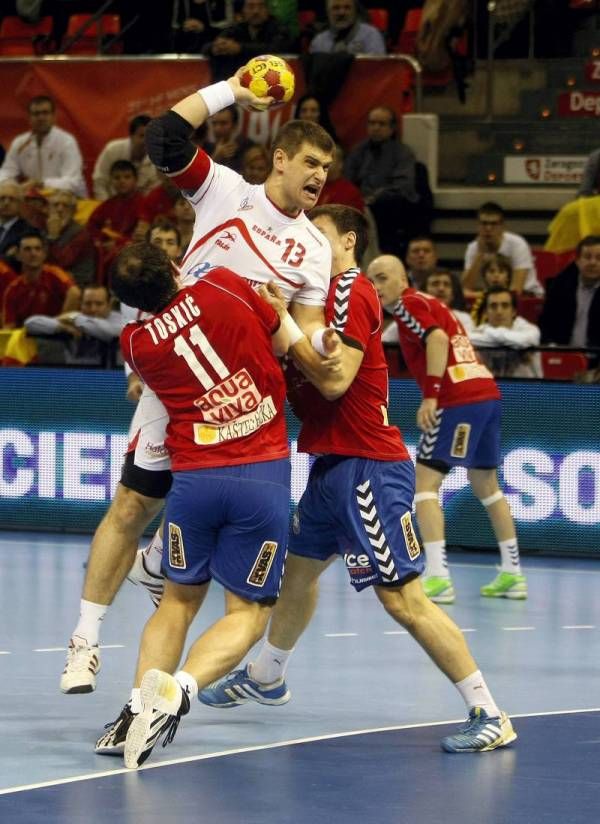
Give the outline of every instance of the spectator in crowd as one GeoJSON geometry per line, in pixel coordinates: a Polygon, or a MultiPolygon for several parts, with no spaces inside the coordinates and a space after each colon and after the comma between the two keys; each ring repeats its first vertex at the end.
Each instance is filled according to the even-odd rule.
{"type": "Polygon", "coordinates": [[[486,321],[484,298],[487,290],[498,285],[509,291],[513,278],[513,269],[510,260],[502,254],[497,254],[489,257],[482,265],[481,270],[481,276],[484,286],[484,291],[478,293],[473,302],[471,308],[471,317],[475,326],[478,326],[486,321]]]}
{"type": "Polygon", "coordinates": [[[25,191],[22,204],[21,213],[24,219],[34,228],[40,231],[45,234],[49,208],[48,198],[40,189],[32,188],[25,191]]]}
{"type": "Polygon", "coordinates": [[[173,3],[173,11],[170,51],[177,53],[199,53],[208,42],[213,40],[220,29],[233,24],[233,0],[183,0],[183,2],[173,3]]]}
{"type": "Polygon", "coordinates": [[[577,347],[600,346],[600,235],[590,235],[580,241],[577,247],[575,262],[571,264],[556,277],[548,281],[548,292],[540,320],[543,342],[577,347]]]}
{"type": "Polygon", "coordinates": [[[211,42],[205,46],[204,52],[210,57],[214,80],[225,79],[235,73],[239,66],[253,57],[263,54],[282,54],[294,51],[293,40],[288,31],[270,13],[267,0],[244,0],[242,11],[242,21],[224,30],[211,42]]]}
{"type": "Polygon", "coordinates": [[[247,182],[256,185],[264,184],[271,170],[271,162],[269,154],[263,146],[255,144],[246,149],[242,157],[241,170],[241,174],[247,182]]]}
{"type": "Polygon", "coordinates": [[[180,234],[181,246],[184,255],[192,238],[195,220],[195,214],[194,209],[187,199],[178,191],[178,196],[174,205],[174,209],[175,223],[180,234]]]}
{"type": "Polygon", "coordinates": [[[405,259],[409,281],[413,287],[419,290],[423,290],[425,286],[425,281],[428,275],[436,269],[438,261],[438,257],[433,240],[427,235],[419,235],[409,240],[405,259]]]}
{"type": "Polygon", "coordinates": [[[46,263],[47,255],[47,243],[40,233],[35,230],[29,230],[20,236],[18,247],[18,255],[21,265],[21,274],[9,283],[4,293],[3,303],[2,324],[3,328],[14,329],[22,326],[27,318],[35,314],[54,316],[79,309],[81,292],[69,274],[57,266],[46,263]]]}
{"type": "Polygon", "coordinates": [[[435,297],[450,309],[455,317],[460,321],[469,337],[474,326],[471,316],[465,310],[465,302],[459,278],[449,270],[437,268],[426,276],[423,291],[435,297]]]}
{"type": "MultiPolygon", "coordinates": [[[[3,304],[3,297],[8,285],[18,277],[18,274],[13,267],[0,258],[0,311],[3,304]]],[[[2,321],[1,311],[0,313],[0,326],[2,321]]]]}
{"type": "Polygon", "coordinates": [[[96,279],[96,256],[93,242],[87,228],[75,221],[74,217],[77,205],[77,200],[73,192],[63,191],[55,191],[49,198],[49,211],[46,223],[46,237],[48,241],[48,262],[55,264],[68,271],[80,287],[93,283],[96,279]]]}
{"type": "Polygon", "coordinates": [[[151,119],[149,115],[141,114],[131,120],[129,126],[129,137],[111,140],[106,144],[97,158],[93,173],[93,180],[94,198],[103,201],[115,194],[111,184],[110,171],[114,162],[118,160],[129,160],[135,167],[137,171],[137,185],[139,190],[146,193],[158,183],[157,171],[147,154],[145,143],[145,135],[146,127],[151,119]]]}
{"type": "Polygon", "coordinates": [[[344,154],[342,147],[336,143],[334,158],[328,171],[327,178],[320,195],[318,205],[337,204],[353,207],[364,213],[365,203],[359,188],[347,178],[343,176],[344,154]]]}
{"type": "Polygon", "coordinates": [[[160,217],[175,221],[176,217],[174,205],[180,196],[180,191],[167,175],[159,172],[158,176],[159,184],[145,195],[140,205],[139,216],[139,222],[134,233],[134,238],[136,242],[143,239],[151,225],[160,217]]]}
{"type": "Polygon", "coordinates": [[[107,345],[117,341],[124,324],[120,313],[112,308],[110,295],[106,286],[93,284],[83,288],[80,310],[62,313],[55,317],[44,315],[33,315],[25,320],[24,325],[29,336],[42,336],[42,340],[37,340],[38,362],[44,364],[63,363],[71,365],[90,366],[106,366],[109,350],[107,345]],[[55,337],[61,340],[45,340],[55,337]]]}
{"type": "Polygon", "coordinates": [[[541,378],[542,374],[539,352],[524,352],[516,351],[540,346],[540,328],[517,314],[517,302],[515,294],[504,286],[492,286],[484,293],[483,310],[487,320],[468,334],[484,363],[496,377],[541,378]]]}
{"type": "Polygon", "coordinates": [[[318,123],[329,133],[336,143],[339,143],[337,135],[329,114],[328,108],[323,99],[319,96],[309,92],[299,98],[293,114],[294,119],[306,120],[318,123]]]}
{"type": "Polygon", "coordinates": [[[181,237],[178,228],[172,223],[164,219],[159,219],[148,231],[146,239],[149,243],[163,250],[171,260],[175,262],[179,261],[182,252],[181,241],[181,237]]]}
{"type": "Polygon", "coordinates": [[[28,108],[31,130],[16,136],[10,146],[0,170],[0,181],[12,180],[21,184],[23,191],[33,188],[55,188],[73,191],[77,196],[85,197],[87,193],[82,170],[82,157],[76,138],[72,135],[55,125],[56,114],[54,100],[45,94],[31,98],[28,108]]]}
{"type": "Polygon", "coordinates": [[[478,291],[482,291],[484,286],[481,274],[481,267],[486,260],[499,252],[509,259],[513,268],[513,279],[510,287],[516,294],[526,293],[540,297],[544,296],[544,290],[538,279],[531,250],[527,242],[522,236],[505,230],[505,216],[503,208],[496,203],[486,202],[479,209],[477,214],[479,226],[477,237],[467,245],[465,257],[464,270],[462,278],[463,288],[467,297],[474,297],[478,291]]]}
{"type": "Polygon", "coordinates": [[[21,234],[32,227],[21,216],[21,211],[23,196],[20,186],[14,182],[8,180],[0,183],[0,256],[11,263],[17,250],[18,240],[21,234]]]}
{"type": "Polygon", "coordinates": [[[600,194],[600,148],[590,154],[583,170],[581,183],[576,197],[589,197],[600,194]]]}
{"type": "Polygon", "coordinates": [[[237,106],[234,104],[213,115],[209,121],[212,132],[213,141],[207,142],[204,147],[205,151],[211,156],[214,161],[233,169],[237,172],[241,173],[242,158],[245,151],[255,144],[248,138],[238,133],[239,119],[239,111],[237,106]]]}
{"type": "Polygon", "coordinates": [[[372,25],[361,21],[358,12],[357,0],[328,0],[327,5],[328,28],[316,35],[310,43],[309,51],[315,53],[322,52],[327,53],[342,52],[382,55],[386,53],[385,41],[380,31],[372,25]]]}
{"type": "Polygon", "coordinates": [[[138,223],[143,196],[137,188],[137,172],[133,162],[126,160],[117,160],[112,165],[110,171],[111,186],[114,190],[115,194],[102,203],[92,212],[87,225],[92,238],[96,244],[105,248],[113,248],[121,245],[130,239],[138,223]]]}
{"type": "Polygon", "coordinates": [[[361,190],[365,203],[371,210],[378,230],[380,247],[383,252],[401,253],[406,227],[414,225],[419,212],[419,199],[415,184],[415,156],[411,149],[397,139],[397,120],[395,112],[386,106],[377,106],[369,111],[367,122],[367,139],[350,151],[345,164],[345,174],[361,190]]]}

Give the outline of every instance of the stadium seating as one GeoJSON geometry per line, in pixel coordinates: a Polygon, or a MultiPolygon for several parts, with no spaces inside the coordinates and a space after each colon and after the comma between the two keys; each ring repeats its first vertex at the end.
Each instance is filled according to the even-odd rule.
{"type": "MultiPolygon", "coordinates": [[[[66,32],[60,50],[69,55],[95,55],[101,52],[101,44],[119,34],[121,29],[119,14],[105,14],[88,26],[81,34],[75,42],[71,42],[74,37],[93,15],[87,14],[75,14],[70,16],[66,32]]],[[[122,51],[122,43],[115,43],[110,50],[111,55],[122,51]]]]}
{"type": "Polygon", "coordinates": [[[25,23],[17,16],[7,16],[2,21],[0,28],[0,55],[7,57],[22,56],[28,56],[45,53],[51,50],[52,44],[51,36],[53,25],[52,17],[48,16],[44,17],[36,24],[25,23]]]}
{"type": "Polygon", "coordinates": [[[532,249],[533,252],[538,278],[541,284],[544,285],[546,280],[555,276],[559,273],[575,258],[575,251],[560,253],[551,252],[543,249],[532,249]]]}
{"type": "Polygon", "coordinates": [[[414,55],[416,50],[416,42],[419,29],[422,12],[422,8],[414,8],[408,10],[406,14],[402,31],[401,31],[396,45],[394,51],[401,53],[414,55]]]}
{"type": "Polygon", "coordinates": [[[587,369],[588,363],[586,356],[578,352],[564,352],[542,351],[541,354],[542,372],[543,378],[551,380],[572,380],[576,373],[587,369]]]}
{"type": "Polygon", "coordinates": [[[367,10],[368,13],[369,23],[375,27],[385,35],[387,31],[389,23],[389,13],[387,9],[383,8],[371,8],[367,10]]]}

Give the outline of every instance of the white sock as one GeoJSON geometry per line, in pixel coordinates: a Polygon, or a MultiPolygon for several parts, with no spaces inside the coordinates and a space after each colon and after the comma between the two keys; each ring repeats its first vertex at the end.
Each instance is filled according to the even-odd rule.
{"type": "Polygon", "coordinates": [[[284,678],[289,659],[294,649],[288,650],[282,650],[272,645],[266,640],[265,640],[255,661],[249,665],[249,673],[253,679],[262,684],[270,684],[280,679],[284,678]]]}
{"type": "Polygon", "coordinates": [[[144,554],[144,559],[146,567],[149,573],[157,576],[161,576],[161,568],[163,549],[163,541],[159,527],[147,547],[143,550],[144,554]]]}
{"type": "Polygon", "coordinates": [[[478,670],[473,673],[455,685],[464,700],[468,710],[470,710],[474,707],[480,707],[484,709],[489,717],[499,717],[500,711],[495,703],[483,678],[480,671],[478,670]]]}
{"type": "Polygon", "coordinates": [[[100,625],[108,609],[108,605],[98,604],[81,599],[80,604],[80,617],[71,639],[76,646],[96,646],[99,642],[100,625]]]}
{"type": "Polygon", "coordinates": [[[198,696],[198,685],[196,679],[190,674],[183,670],[179,670],[174,677],[180,685],[183,691],[187,693],[190,703],[198,696]]]}
{"type": "Polygon", "coordinates": [[[130,698],[131,712],[135,714],[139,714],[142,710],[141,692],[139,688],[132,688],[130,698]]]}
{"type": "Polygon", "coordinates": [[[499,549],[501,557],[501,571],[513,574],[521,574],[518,542],[516,537],[510,539],[498,542],[499,549]]]}
{"type": "Polygon", "coordinates": [[[439,577],[450,577],[447,560],[446,547],[446,543],[444,539],[439,541],[425,542],[423,545],[426,557],[426,569],[424,577],[428,577],[432,576],[439,577]]]}

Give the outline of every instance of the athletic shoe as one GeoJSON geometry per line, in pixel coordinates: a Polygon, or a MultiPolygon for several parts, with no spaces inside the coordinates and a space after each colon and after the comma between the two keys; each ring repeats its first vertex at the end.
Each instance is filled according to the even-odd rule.
{"type": "Polygon", "coordinates": [[[503,711],[498,717],[489,717],[483,708],[477,707],[471,709],[466,723],[457,734],[448,736],[442,739],[441,746],[447,752],[455,753],[472,752],[483,752],[507,745],[516,740],[517,736],[507,715],[503,711]]]}
{"type": "Polygon", "coordinates": [[[158,607],[164,591],[164,577],[161,575],[155,575],[148,570],[145,561],[144,550],[141,549],[136,552],[135,560],[127,576],[128,580],[135,585],[139,584],[146,588],[155,607],[158,607]]]}
{"type": "Polygon", "coordinates": [[[422,579],[423,588],[426,595],[430,600],[436,603],[447,604],[452,604],[455,600],[455,593],[452,581],[450,577],[429,576],[422,579]]]}
{"type": "Polygon", "coordinates": [[[199,700],[206,705],[215,708],[227,708],[240,705],[252,701],[267,705],[281,705],[287,703],[292,696],[283,678],[266,685],[254,680],[249,676],[248,665],[243,670],[235,670],[226,676],[214,682],[199,692],[199,700]]]}
{"type": "Polygon", "coordinates": [[[140,687],[142,710],[132,721],[126,736],[124,752],[126,768],[134,769],[142,765],[151,753],[154,746],[162,736],[162,747],[172,742],[175,736],[181,717],[189,712],[190,704],[189,697],[172,675],[157,669],[150,669],[144,675],[140,687]]]}
{"type": "Polygon", "coordinates": [[[481,587],[480,594],[485,597],[499,598],[518,599],[522,600],[528,598],[528,590],[526,578],[523,574],[514,574],[500,571],[496,578],[488,584],[481,587]]]}
{"type": "Polygon", "coordinates": [[[95,747],[96,754],[107,755],[123,755],[125,746],[125,741],[127,733],[132,722],[135,717],[131,710],[131,702],[129,701],[123,708],[117,719],[104,725],[106,731],[97,741],[95,747]]]}
{"type": "Polygon", "coordinates": [[[96,686],[96,675],[100,670],[100,655],[98,646],[76,645],[70,639],[65,666],[60,681],[60,688],[63,693],[72,694],[88,693],[94,691],[96,686]]]}

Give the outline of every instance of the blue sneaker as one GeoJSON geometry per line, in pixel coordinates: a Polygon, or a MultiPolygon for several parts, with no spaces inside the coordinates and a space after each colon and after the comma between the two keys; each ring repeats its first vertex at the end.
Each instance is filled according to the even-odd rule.
{"type": "Polygon", "coordinates": [[[442,749],[452,753],[489,751],[508,744],[516,740],[517,736],[507,715],[503,712],[497,717],[489,717],[484,709],[477,707],[471,709],[465,726],[456,734],[445,737],[441,742],[442,749]]]}
{"type": "Polygon", "coordinates": [[[240,705],[252,701],[267,705],[282,705],[289,701],[291,694],[284,680],[280,679],[268,685],[262,684],[249,677],[248,664],[244,669],[236,670],[216,681],[200,691],[198,698],[205,705],[216,708],[227,708],[240,705]]]}

